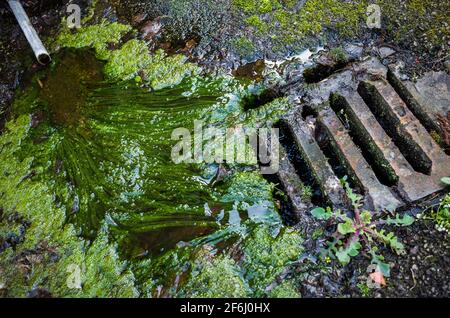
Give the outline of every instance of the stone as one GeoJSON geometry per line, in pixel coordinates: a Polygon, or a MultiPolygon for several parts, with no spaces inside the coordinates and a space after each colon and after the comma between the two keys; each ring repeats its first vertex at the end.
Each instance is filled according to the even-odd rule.
{"type": "Polygon", "coordinates": [[[381,58],[384,59],[390,56],[395,54],[396,52],[395,50],[389,47],[383,46],[378,49],[378,52],[381,58]]]}
{"type": "Polygon", "coordinates": [[[364,50],[363,46],[362,45],[354,44],[348,44],[348,45],[344,47],[344,51],[348,54],[350,58],[357,59],[361,58],[363,54],[364,50]]]}
{"type": "Polygon", "coordinates": [[[447,59],[444,63],[445,69],[446,67],[447,72],[450,72],[450,59],[447,59]]]}

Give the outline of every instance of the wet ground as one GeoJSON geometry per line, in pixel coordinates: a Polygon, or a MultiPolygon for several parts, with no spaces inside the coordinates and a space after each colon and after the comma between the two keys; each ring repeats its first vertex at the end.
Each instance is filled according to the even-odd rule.
{"type": "MultiPolygon", "coordinates": [[[[173,6],[173,1],[111,1],[111,5],[101,0],[94,15],[97,23],[102,18],[127,22],[139,30],[138,37],[148,40],[151,51],[160,48],[172,53],[183,53],[196,62],[211,69],[224,69],[242,77],[262,78],[258,68],[261,58],[276,60],[286,56],[285,52],[274,52],[265,50],[264,54],[244,56],[223,45],[228,37],[238,30],[244,33],[247,27],[231,23],[236,18],[229,14],[230,8],[227,1],[220,2],[221,6],[212,6],[209,1],[204,6],[194,0],[195,13],[191,16],[173,6]],[[175,22],[167,22],[165,16],[175,13],[175,22]],[[259,60],[253,64],[246,63],[259,60]]],[[[448,297],[450,293],[450,265],[448,235],[435,230],[433,222],[420,221],[411,227],[404,229],[399,234],[407,247],[407,255],[400,258],[387,254],[395,264],[387,289],[365,291],[357,286],[367,279],[367,262],[361,258],[343,270],[337,265],[330,268],[320,263],[316,265],[308,256],[280,276],[298,276],[298,289],[303,297],[373,296],[378,297],[448,297]]],[[[0,53],[5,57],[0,63],[0,130],[9,113],[10,106],[17,88],[26,86],[34,73],[42,69],[35,61],[19,29],[2,2],[0,6],[0,53]]],[[[83,90],[71,90],[72,84],[66,82],[68,94],[58,95],[59,89],[51,89],[62,84],[57,73],[52,77],[45,79],[42,84],[45,88],[42,92],[51,106],[52,122],[65,126],[78,125],[84,122],[83,115],[79,110],[84,94],[83,90]],[[67,97],[73,100],[70,111],[61,106],[67,97]]],[[[207,234],[212,230],[209,226],[199,227],[191,231],[185,225],[186,231],[179,232],[176,226],[166,231],[163,238],[159,232],[152,235],[138,229],[124,244],[135,247],[127,256],[143,256],[154,247],[156,251],[167,245],[174,246],[180,241],[188,241],[193,238],[207,234]]],[[[58,1],[22,1],[39,33],[45,38],[56,34],[55,25],[59,25],[64,6],[58,1]]],[[[384,57],[385,63],[401,59],[406,61],[411,77],[429,69],[445,69],[445,56],[438,52],[427,53],[410,51],[394,46],[394,54],[384,57]]],[[[338,38],[326,44],[333,46],[341,46],[358,51],[357,55],[373,54],[379,57],[384,38],[377,33],[359,37],[356,46],[338,38]]],[[[87,78],[97,82],[102,80],[101,75],[95,70],[100,68],[96,60],[88,56],[82,64],[87,78]]],[[[312,37],[304,46],[316,46],[320,42],[312,37]]],[[[67,69],[75,61],[68,54],[67,69]]],[[[262,40],[258,45],[262,48],[268,44],[262,40]]],[[[36,113],[36,124],[38,126],[40,114],[36,113]]],[[[314,251],[315,242],[311,242],[310,250],[314,251]]],[[[161,221],[147,220],[153,225],[161,221]]],[[[74,203],[75,212],[80,208],[74,203]]]]}

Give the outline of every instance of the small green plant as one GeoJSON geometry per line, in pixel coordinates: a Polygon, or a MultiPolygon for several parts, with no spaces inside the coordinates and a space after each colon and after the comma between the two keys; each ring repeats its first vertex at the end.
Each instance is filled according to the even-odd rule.
{"type": "Polygon", "coordinates": [[[331,226],[334,222],[337,226],[337,230],[326,243],[326,247],[322,251],[322,256],[326,259],[331,257],[338,260],[342,265],[346,265],[350,262],[352,258],[362,253],[371,258],[371,263],[376,265],[378,271],[386,277],[390,277],[390,265],[385,262],[385,258],[379,253],[378,242],[392,249],[396,254],[401,255],[405,253],[405,247],[392,232],[388,233],[384,230],[380,228],[384,225],[409,226],[414,222],[414,218],[407,215],[401,218],[398,214],[396,218],[388,217],[384,219],[374,219],[375,213],[365,210],[361,210],[362,204],[362,196],[354,193],[344,177],[342,183],[346,190],[347,195],[352,202],[353,210],[353,217],[348,216],[340,210],[333,210],[330,208],[317,208],[311,211],[312,215],[319,220],[327,220],[331,226]]]}
{"type": "Polygon", "coordinates": [[[370,287],[365,283],[359,283],[357,286],[360,291],[362,296],[367,298],[368,297],[370,296],[370,287]]]}
{"type": "MultiPolygon", "coordinates": [[[[424,212],[416,217],[427,220],[432,220],[436,222],[436,229],[441,232],[447,232],[447,234],[450,234],[450,194],[446,194],[439,204],[434,205],[423,211],[424,212]]],[[[442,178],[442,182],[447,185],[450,185],[450,177],[442,178]]]]}
{"type": "Polygon", "coordinates": [[[337,63],[342,64],[344,64],[348,62],[349,58],[344,50],[340,47],[336,48],[334,48],[330,50],[329,54],[332,59],[337,63]]]}
{"type": "Polygon", "coordinates": [[[311,187],[309,186],[304,186],[302,190],[301,198],[303,201],[307,201],[307,202],[311,201],[311,199],[313,195],[313,191],[311,187]]]}

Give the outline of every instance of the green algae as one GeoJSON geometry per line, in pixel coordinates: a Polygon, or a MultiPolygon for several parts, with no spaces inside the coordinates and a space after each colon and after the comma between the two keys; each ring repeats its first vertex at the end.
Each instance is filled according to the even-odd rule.
{"type": "Polygon", "coordinates": [[[104,20],[101,24],[88,26],[80,28],[75,33],[71,33],[70,30],[65,30],[61,32],[57,39],[57,44],[62,47],[81,48],[90,47],[94,49],[99,59],[106,60],[110,55],[110,51],[108,47],[109,43],[117,45],[125,34],[132,30],[131,26],[125,25],[117,22],[111,23],[104,20]]]}
{"type": "Polygon", "coordinates": [[[150,57],[148,48],[145,42],[133,39],[124,44],[120,49],[112,51],[107,58],[108,62],[105,66],[105,73],[108,78],[126,80],[133,79],[138,73],[141,70],[153,62],[151,57],[150,57]]]}
{"type": "Polygon", "coordinates": [[[66,30],[63,30],[58,37],[57,42],[60,47],[73,48],[93,48],[98,59],[106,61],[104,72],[107,79],[112,80],[124,81],[135,78],[139,81],[143,80],[152,88],[156,90],[180,84],[186,77],[195,76],[200,72],[200,68],[192,63],[188,63],[186,57],[182,55],[177,55],[167,56],[161,49],[152,54],[150,53],[146,43],[142,40],[132,39],[123,44],[120,48],[109,48],[111,43],[117,46],[124,35],[132,30],[130,26],[121,24],[116,22],[112,23],[104,21],[101,24],[88,26],[80,29],[74,33],[70,33],[66,30]]]}
{"type": "Polygon", "coordinates": [[[289,269],[289,265],[298,260],[303,250],[302,244],[303,240],[297,231],[282,229],[278,234],[274,234],[271,223],[256,224],[247,221],[242,226],[244,230],[227,237],[225,248],[223,243],[215,245],[207,244],[179,247],[170,251],[158,259],[137,264],[133,271],[139,279],[144,280],[142,293],[149,297],[262,297],[266,296],[277,297],[284,297],[288,294],[292,297],[299,297],[294,281],[292,278],[285,278],[285,283],[277,285],[277,277],[289,269]],[[152,277],[154,279],[149,282],[148,277],[152,277]],[[272,290],[271,285],[277,286],[272,290]]]}
{"type": "Polygon", "coordinates": [[[15,121],[7,123],[6,132],[0,136],[2,166],[0,178],[0,188],[3,217],[17,213],[29,222],[23,242],[17,245],[14,250],[8,249],[0,254],[0,262],[1,282],[7,289],[9,297],[18,297],[25,296],[32,288],[45,288],[51,291],[55,296],[68,297],[124,297],[137,296],[137,292],[133,286],[134,280],[133,275],[124,268],[125,263],[119,260],[116,250],[113,245],[109,245],[105,236],[100,234],[91,246],[79,238],[73,226],[65,223],[65,212],[55,206],[54,198],[45,183],[39,180],[40,173],[31,179],[24,179],[29,173],[33,157],[22,159],[18,158],[17,153],[25,142],[30,131],[30,117],[22,114],[15,121]],[[82,289],[73,289],[67,287],[67,267],[70,263],[84,268],[81,277],[82,289]]]}
{"type": "Polygon", "coordinates": [[[200,298],[221,298],[225,297],[230,298],[243,297],[247,297],[249,293],[249,288],[243,278],[238,266],[234,260],[228,256],[221,255],[212,259],[197,258],[201,260],[195,264],[188,283],[184,287],[185,292],[181,292],[187,297],[200,298]]]}
{"type": "Polygon", "coordinates": [[[257,227],[251,234],[244,243],[243,249],[244,253],[243,266],[245,270],[245,276],[248,281],[250,286],[255,290],[255,296],[260,297],[264,295],[266,289],[285,268],[291,262],[298,260],[303,250],[302,244],[303,240],[300,234],[294,231],[282,229],[280,234],[275,237],[271,237],[269,228],[261,227],[257,227]]]}
{"type": "Polygon", "coordinates": [[[273,185],[266,182],[258,172],[242,172],[234,174],[227,187],[227,193],[220,199],[224,202],[246,202],[250,204],[255,204],[263,202],[272,200],[272,194],[274,187],[273,185]]]}
{"type": "Polygon", "coordinates": [[[270,292],[269,297],[274,298],[285,298],[283,299],[290,298],[300,298],[301,296],[299,292],[298,293],[298,289],[292,281],[285,281],[283,282],[277,286],[270,292]]]}
{"type": "Polygon", "coordinates": [[[278,98],[274,100],[257,108],[248,110],[248,111],[242,113],[240,117],[240,121],[245,124],[249,126],[266,127],[271,127],[285,114],[292,108],[292,104],[288,100],[287,98],[278,98]]]}
{"type": "Polygon", "coordinates": [[[158,50],[152,58],[152,62],[144,69],[144,75],[150,86],[156,90],[180,84],[185,78],[194,77],[200,73],[200,68],[192,63],[187,63],[187,57],[180,55],[167,56],[162,50],[158,50]]]}
{"type": "MultiPolygon", "coordinates": [[[[13,109],[16,120],[9,123],[6,132],[1,136],[0,165],[3,174],[0,178],[1,207],[7,216],[17,212],[29,225],[22,241],[0,253],[0,271],[9,295],[24,296],[33,288],[45,288],[58,297],[118,297],[157,296],[161,285],[168,296],[224,296],[265,295],[264,288],[292,259],[283,255],[272,266],[276,266],[260,284],[246,277],[253,269],[248,262],[243,265],[233,255],[230,245],[250,239],[258,241],[260,250],[269,249],[274,239],[289,250],[283,238],[276,238],[282,227],[272,196],[274,186],[266,181],[255,171],[233,173],[230,179],[220,188],[211,187],[207,181],[210,175],[202,165],[173,163],[170,157],[172,146],[171,133],[176,128],[185,127],[191,130],[195,119],[205,120],[208,124],[223,128],[235,124],[264,125],[287,111],[289,104],[284,100],[277,100],[261,108],[245,112],[242,98],[255,92],[255,87],[225,78],[215,79],[198,77],[199,68],[186,62],[186,57],[178,55],[167,56],[161,51],[149,54],[144,41],[130,40],[118,48],[109,51],[105,36],[94,41],[95,25],[87,31],[61,36],[61,47],[93,48],[97,58],[105,62],[98,62],[89,50],[65,50],[55,57],[55,62],[50,71],[39,74],[31,86],[18,94],[13,109]],[[67,280],[74,268],[80,268],[81,288],[68,287],[67,280]],[[137,81],[127,81],[138,76],[156,91],[150,92],[137,81]],[[210,243],[223,252],[215,253],[201,254],[210,243]],[[265,234],[251,235],[261,225],[265,234]],[[206,206],[214,210],[211,216],[206,214],[206,206]],[[26,271],[18,271],[25,261],[26,271]],[[239,223],[231,222],[237,215],[239,223]],[[188,245],[179,247],[180,241],[188,245]]],[[[5,222],[2,214],[0,226],[17,236],[22,229],[5,222]]],[[[115,25],[113,33],[118,44],[122,35],[130,30],[115,25]]],[[[247,245],[249,255],[263,264],[266,260],[256,257],[257,252],[247,245]]],[[[301,247],[299,240],[292,240],[292,244],[301,247]]],[[[239,170],[241,166],[237,164],[231,171],[239,170]]]]}
{"type": "MultiPolygon", "coordinates": [[[[145,277],[154,277],[152,281],[145,284],[144,292],[147,296],[170,297],[261,297],[265,296],[280,297],[287,294],[294,297],[296,291],[294,282],[289,277],[273,294],[270,286],[276,283],[277,276],[288,270],[289,265],[299,259],[303,251],[301,235],[296,231],[282,227],[281,222],[274,205],[266,205],[267,213],[271,213],[273,217],[250,218],[240,223],[229,224],[211,235],[191,242],[169,251],[155,260],[146,262],[144,266],[139,263],[134,271],[138,276],[138,280],[145,280],[145,277]]],[[[257,172],[248,171],[235,174],[224,188],[228,189],[222,200],[226,202],[232,201],[241,206],[240,210],[250,212],[256,205],[260,205],[264,202],[273,202],[272,190],[273,186],[263,179],[257,172]]]]}
{"type": "MultiPolygon", "coordinates": [[[[82,116],[82,109],[87,101],[90,85],[96,85],[103,81],[104,77],[102,71],[103,63],[97,60],[90,52],[82,51],[82,53],[71,50],[66,50],[62,55],[59,61],[59,66],[54,68],[50,74],[40,80],[43,86],[39,93],[39,96],[35,96],[34,102],[37,103],[40,97],[46,101],[50,114],[52,123],[61,126],[65,126],[82,125],[85,119],[82,116]]],[[[22,103],[26,108],[26,99],[22,103]]],[[[16,102],[16,111],[19,106],[16,102]]],[[[38,113],[42,116],[44,114],[38,113]]]]}
{"type": "Polygon", "coordinates": [[[186,63],[187,59],[184,55],[178,55],[168,56],[161,50],[156,51],[153,55],[149,54],[147,46],[145,42],[134,39],[124,44],[121,48],[112,52],[105,67],[105,74],[109,79],[113,79],[127,80],[135,78],[141,72],[141,78],[146,82],[155,90],[180,84],[184,78],[197,75],[201,69],[190,63],[186,63]]]}

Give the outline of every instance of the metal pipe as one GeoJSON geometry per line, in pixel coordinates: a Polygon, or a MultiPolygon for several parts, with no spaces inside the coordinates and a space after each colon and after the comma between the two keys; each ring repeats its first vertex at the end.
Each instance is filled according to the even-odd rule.
{"type": "Polygon", "coordinates": [[[43,65],[50,64],[51,58],[48,52],[45,48],[42,42],[37,34],[26,13],[19,0],[7,0],[10,7],[17,20],[35,55],[38,62],[43,65]]]}

